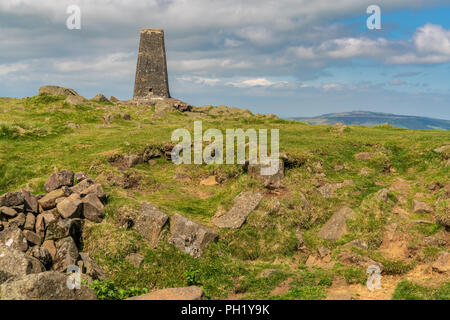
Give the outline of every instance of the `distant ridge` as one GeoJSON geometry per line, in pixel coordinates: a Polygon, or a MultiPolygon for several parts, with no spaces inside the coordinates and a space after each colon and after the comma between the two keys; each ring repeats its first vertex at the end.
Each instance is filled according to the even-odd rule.
{"type": "Polygon", "coordinates": [[[394,127],[410,129],[445,130],[450,130],[450,120],[436,119],[416,116],[398,115],[393,114],[363,111],[353,111],[351,112],[331,113],[322,115],[315,117],[294,117],[289,119],[296,120],[313,124],[334,124],[340,122],[349,125],[373,126],[388,123],[394,127]]]}

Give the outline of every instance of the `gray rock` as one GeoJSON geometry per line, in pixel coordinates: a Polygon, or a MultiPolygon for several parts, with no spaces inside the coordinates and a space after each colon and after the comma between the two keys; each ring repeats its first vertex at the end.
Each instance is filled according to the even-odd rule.
{"type": "Polygon", "coordinates": [[[79,194],[74,193],[67,198],[65,199],[61,202],[57,204],[57,209],[59,214],[64,218],[77,218],[81,216],[82,208],[82,202],[79,194]]]}
{"type": "Polygon", "coordinates": [[[4,283],[5,284],[0,285],[0,299],[3,300],[97,300],[95,293],[86,285],[81,285],[81,288],[77,290],[71,289],[67,286],[68,279],[68,275],[57,272],[44,272],[40,273],[27,275],[17,280],[4,283]]]}
{"type": "Polygon", "coordinates": [[[90,100],[92,101],[99,102],[111,102],[102,94],[100,93],[98,94],[94,97],[90,100]]]}
{"type": "Polygon", "coordinates": [[[24,200],[23,196],[21,192],[9,192],[0,196],[0,207],[9,207],[18,206],[22,204],[23,204],[24,200]]]}
{"type": "Polygon", "coordinates": [[[377,198],[385,202],[388,202],[389,198],[388,197],[388,193],[389,193],[388,189],[384,189],[386,188],[379,190],[377,193],[377,198]]]}
{"type": "Polygon", "coordinates": [[[441,252],[440,252],[437,259],[432,265],[432,269],[440,273],[450,273],[450,253],[448,252],[443,251],[441,252]]]}
{"type": "Polygon", "coordinates": [[[96,195],[91,193],[82,199],[82,205],[84,218],[85,218],[91,221],[99,223],[103,220],[105,213],[104,207],[102,203],[96,195]]]}
{"type": "Polygon", "coordinates": [[[68,186],[69,187],[73,186],[74,180],[74,174],[72,171],[66,170],[61,170],[63,171],[55,172],[51,175],[47,181],[44,186],[45,191],[48,192],[58,189],[64,186],[68,186]]]}
{"type": "Polygon", "coordinates": [[[413,202],[413,212],[416,213],[429,213],[433,212],[433,210],[429,205],[425,203],[414,199],[413,202]]]}
{"type": "Polygon", "coordinates": [[[76,172],[74,176],[77,181],[80,182],[86,179],[89,179],[89,177],[86,173],[82,172],[76,172]]]}
{"type": "Polygon", "coordinates": [[[80,195],[81,197],[85,197],[90,194],[92,194],[98,197],[102,203],[105,203],[107,199],[107,195],[105,193],[101,184],[95,183],[97,184],[94,184],[89,187],[81,192],[80,195]]]}
{"type": "Polygon", "coordinates": [[[57,252],[54,261],[53,270],[63,272],[65,272],[69,266],[75,266],[79,256],[79,253],[75,243],[71,237],[66,237],[56,242],[56,246],[57,252]]]}
{"type": "Polygon", "coordinates": [[[99,266],[97,262],[86,253],[80,253],[80,256],[83,263],[83,272],[85,273],[93,279],[95,280],[99,279],[99,280],[108,278],[104,270],[99,266]]]}
{"type": "Polygon", "coordinates": [[[8,219],[16,217],[18,213],[17,212],[17,211],[12,208],[8,207],[0,207],[0,214],[4,216],[8,219]]]}
{"type": "Polygon", "coordinates": [[[137,253],[130,253],[126,258],[126,259],[128,262],[136,267],[140,267],[140,266],[144,260],[144,257],[141,255],[137,253]]]}
{"type": "Polygon", "coordinates": [[[23,229],[24,226],[26,221],[26,217],[24,213],[22,212],[21,212],[14,218],[9,220],[9,227],[18,227],[22,229],[23,229]]]}
{"type": "Polygon", "coordinates": [[[33,273],[37,273],[45,271],[45,269],[41,262],[35,258],[26,254],[25,253],[8,247],[0,246],[0,270],[9,275],[15,277],[21,277],[33,273]]]}
{"type": "Polygon", "coordinates": [[[57,86],[47,85],[48,86],[44,86],[40,87],[38,94],[41,95],[41,94],[45,94],[55,96],[67,97],[70,96],[79,96],[79,94],[75,91],[73,89],[65,88],[57,86]]]}
{"type": "Polygon", "coordinates": [[[66,102],[71,105],[81,105],[86,102],[86,100],[85,98],[81,96],[76,96],[70,95],[65,99],[65,103],[66,102]]]}
{"type": "Polygon", "coordinates": [[[344,206],[332,215],[331,217],[320,230],[318,233],[318,236],[323,239],[333,241],[339,239],[343,235],[347,233],[347,227],[346,223],[347,219],[354,217],[355,213],[350,207],[344,206]]]}
{"type": "Polygon", "coordinates": [[[83,180],[77,184],[75,186],[71,187],[71,191],[79,194],[90,187],[91,186],[95,184],[95,183],[92,179],[88,178],[83,180]]]}
{"type": "Polygon", "coordinates": [[[217,240],[218,236],[217,232],[202,225],[194,222],[179,214],[174,214],[171,219],[171,235],[169,242],[179,249],[187,253],[196,258],[200,257],[210,242],[217,240]]]}
{"type": "Polygon", "coordinates": [[[48,210],[52,209],[56,207],[56,200],[60,198],[63,198],[69,196],[71,192],[69,189],[68,189],[63,188],[52,191],[44,196],[40,199],[38,201],[41,206],[44,210],[48,210]]]}
{"type": "Polygon", "coordinates": [[[49,223],[47,227],[46,233],[45,240],[54,240],[56,241],[68,237],[72,238],[78,243],[81,236],[83,224],[83,220],[79,219],[63,219],[61,220],[55,220],[49,223]]]}
{"type": "Polygon", "coordinates": [[[26,252],[28,248],[28,244],[26,239],[22,231],[17,227],[10,227],[1,232],[0,233],[0,246],[3,245],[9,248],[17,250],[22,252],[26,252]]]}
{"type": "Polygon", "coordinates": [[[27,230],[23,231],[24,236],[27,240],[30,243],[36,245],[40,245],[42,241],[42,238],[37,234],[31,231],[27,230]]]}
{"type": "Polygon", "coordinates": [[[249,175],[261,182],[266,188],[271,189],[276,189],[281,187],[281,181],[284,176],[284,162],[280,158],[278,171],[272,175],[261,175],[261,169],[269,166],[270,165],[252,164],[248,164],[248,171],[249,175]]]}
{"type": "Polygon", "coordinates": [[[51,211],[44,211],[44,212],[36,217],[35,230],[35,231],[40,237],[44,238],[45,236],[47,227],[51,222],[56,220],[55,214],[51,211]]]}
{"type": "Polygon", "coordinates": [[[134,229],[146,239],[153,248],[157,246],[162,231],[169,218],[165,213],[160,210],[155,206],[146,202],[143,202],[140,209],[138,216],[134,224],[134,229]]]}
{"type": "Polygon", "coordinates": [[[259,193],[248,192],[244,192],[240,194],[233,200],[233,204],[230,210],[225,214],[221,216],[213,218],[213,224],[220,228],[230,228],[237,229],[241,227],[244,223],[251,212],[257,208],[263,196],[259,193]]]}
{"type": "Polygon", "coordinates": [[[33,247],[32,247],[30,251],[30,255],[40,261],[45,268],[48,269],[51,267],[52,261],[52,257],[50,253],[46,248],[42,246],[37,245],[33,247]]]}
{"type": "Polygon", "coordinates": [[[28,191],[27,190],[23,190],[21,191],[24,199],[24,209],[26,212],[30,212],[34,214],[38,214],[39,212],[39,204],[37,198],[28,191]]]}
{"type": "Polygon", "coordinates": [[[24,229],[32,231],[36,230],[35,229],[36,218],[33,213],[28,213],[26,216],[25,222],[24,229]]]}

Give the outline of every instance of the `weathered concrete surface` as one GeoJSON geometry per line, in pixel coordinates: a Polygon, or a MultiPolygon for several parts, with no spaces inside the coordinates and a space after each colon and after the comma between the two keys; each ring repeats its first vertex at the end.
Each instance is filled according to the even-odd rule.
{"type": "Polygon", "coordinates": [[[163,98],[169,98],[170,96],[168,82],[164,37],[164,31],[159,29],[142,29],[140,36],[140,42],[137,65],[136,72],[134,92],[133,99],[158,97],[163,98]]]}

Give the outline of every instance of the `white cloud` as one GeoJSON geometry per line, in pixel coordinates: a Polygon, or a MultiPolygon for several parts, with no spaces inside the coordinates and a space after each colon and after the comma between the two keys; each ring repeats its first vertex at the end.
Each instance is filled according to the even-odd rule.
{"type": "Polygon", "coordinates": [[[279,87],[287,85],[289,83],[280,81],[281,82],[276,82],[270,81],[265,78],[257,78],[253,79],[250,79],[237,81],[229,82],[226,84],[228,85],[240,88],[261,87],[273,87],[271,86],[279,87]]]}
{"type": "Polygon", "coordinates": [[[9,74],[24,70],[28,68],[28,64],[22,63],[15,63],[13,64],[0,64],[0,76],[8,75],[9,74]]]}
{"type": "Polygon", "coordinates": [[[412,40],[413,44],[413,48],[412,52],[396,55],[387,59],[387,62],[393,64],[438,64],[450,62],[450,30],[446,30],[441,26],[428,23],[424,26],[417,29],[412,40]]]}

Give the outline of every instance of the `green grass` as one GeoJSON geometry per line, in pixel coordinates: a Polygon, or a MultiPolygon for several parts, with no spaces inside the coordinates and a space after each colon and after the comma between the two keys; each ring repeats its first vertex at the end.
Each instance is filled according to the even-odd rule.
{"type": "MultiPolygon", "coordinates": [[[[349,126],[341,135],[328,125],[308,125],[299,122],[246,115],[206,115],[202,117],[203,129],[270,129],[280,129],[280,151],[288,154],[289,161],[280,194],[268,194],[259,182],[249,176],[241,165],[175,165],[161,157],[154,162],[141,164],[123,172],[112,166],[107,159],[116,154],[139,153],[170,141],[172,131],[179,128],[193,129],[193,122],[189,115],[175,112],[158,119],[153,117],[155,110],[151,107],[88,102],[83,105],[71,106],[60,97],[43,95],[24,99],[0,98],[0,194],[28,186],[36,194],[42,193],[45,181],[54,170],[67,169],[86,172],[95,180],[101,183],[110,195],[104,222],[86,227],[82,249],[95,258],[108,274],[112,282],[98,284],[98,292],[111,297],[125,296],[128,290],[154,289],[195,284],[201,286],[209,299],[227,298],[230,294],[237,294],[244,299],[323,299],[335,276],[343,277],[349,284],[364,284],[367,275],[362,267],[338,265],[329,270],[304,268],[303,264],[309,255],[315,255],[318,248],[324,246],[333,251],[333,259],[344,244],[357,238],[369,244],[369,250],[363,254],[383,264],[387,274],[403,275],[422,259],[432,262],[441,248],[429,248],[421,244],[424,237],[442,235],[446,230],[438,224],[420,224],[405,228],[422,254],[411,261],[392,261],[377,252],[386,227],[390,223],[408,224],[392,211],[398,205],[408,211],[415,193],[422,193],[430,205],[443,198],[443,191],[432,193],[425,187],[432,182],[448,183],[450,172],[442,163],[442,156],[432,152],[434,148],[450,143],[449,131],[402,130],[393,128],[373,128],[349,126]],[[131,230],[125,230],[118,225],[119,218],[126,213],[135,213],[142,201],[152,202],[170,215],[178,213],[212,228],[211,219],[217,211],[228,209],[236,195],[247,190],[259,191],[280,201],[278,213],[269,213],[271,206],[266,197],[258,210],[252,212],[239,230],[219,230],[219,242],[211,245],[200,259],[194,259],[162,241],[157,249],[150,249],[141,236],[131,230]],[[349,234],[332,244],[317,237],[317,232],[333,213],[343,205],[349,205],[357,214],[348,224],[349,234]],[[387,204],[375,197],[381,188],[387,188],[400,177],[411,183],[411,190],[406,194],[390,192],[387,204]],[[322,182],[338,183],[350,179],[355,183],[336,190],[333,197],[326,199],[319,194],[316,187],[322,182]],[[132,176],[139,181],[137,186],[125,190],[113,182],[125,175],[132,176]],[[136,251],[145,257],[142,267],[136,268],[125,259],[127,255],[136,251]],[[288,279],[292,279],[286,293],[274,297],[270,292],[288,279]],[[221,184],[211,187],[200,186],[198,182],[214,174],[221,184]],[[356,160],[354,156],[358,152],[381,152],[369,161],[356,160]],[[302,252],[297,250],[297,231],[302,233],[307,250],[302,252]],[[280,270],[267,277],[259,277],[260,272],[269,268],[280,270]],[[111,124],[105,126],[102,117],[107,114],[112,114],[111,124]],[[119,117],[121,113],[130,113],[132,120],[126,121],[119,117]],[[185,181],[174,179],[178,173],[190,178],[185,181]],[[369,175],[359,175],[362,168],[369,170],[369,175]],[[75,129],[67,126],[70,121],[80,127],[75,129]],[[394,174],[385,171],[388,166],[395,168],[394,174]],[[334,170],[337,165],[345,166],[342,170],[334,170]],[[399,199],[406,200],[406,205],[399,203],[399,199]]],[[[436,214],[444,220],[448,218],[448,200],[442,200],[436,207],[436,214]]],[[[411,215],[409,219],[427,219],[427,215],[419,217],[411,215]]]]}
{"type": "Polygon", "coordinates": [[[437,287],[427,287],[419,285],[407,280],[402,280],[397,286],[393,294],[392,298],[395,300],[450,300],[450,282],[447,282],[437,287]]]}

